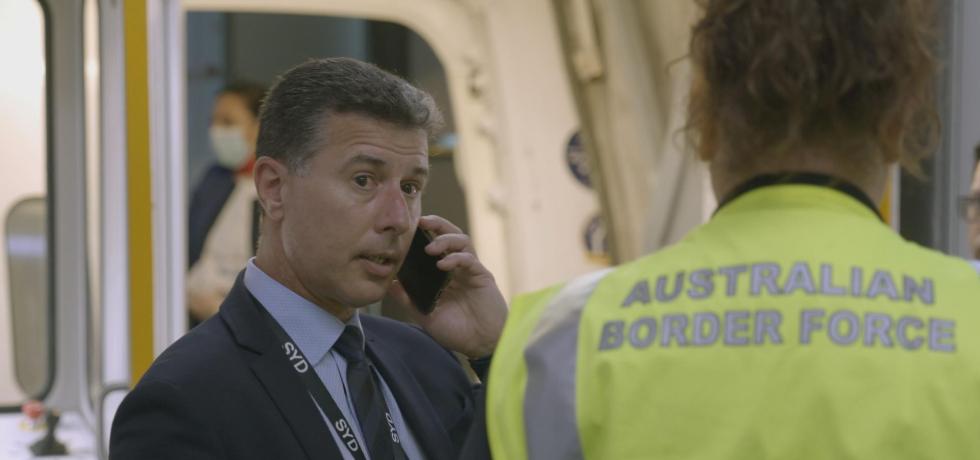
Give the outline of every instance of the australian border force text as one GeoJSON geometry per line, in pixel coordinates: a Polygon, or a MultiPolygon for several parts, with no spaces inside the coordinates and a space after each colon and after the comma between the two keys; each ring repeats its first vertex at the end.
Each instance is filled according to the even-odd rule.
{"type": "Polygon", "coordinates": [[[907,309],[901,312],[872,311],[846,308],[830,309],[819,307],[819,297],[851,297],[857,303],[880,298],[899,304],[917,304],[932,308],[936,297],[936,286],[931,278],[898,277],[885,270],[866,271],[858,266],[837,274],[831,264],[821,264],[818,269],[805,262],[798,262],[787,268],[774,263],[761,263],[675,273],[637,281],[625,295],[619,307],[629,309],[653,306],[673,303],[683,296],[696,302],[684,302],[693,307],[718,295],[732,297],[747,288],[745,299],[783,296],[799,292],[812,296],[805,308],[786,310],[763,309],[699,310],[688,313],[672,311],[604,322],[598,346],[599,351],[617,350],[625,346],[636,349],[655,347],[705,347],[717,345],[731,347],[783,345],[789,340],[803,346],[827,342],[839,346],[877,347],[952,353],[956,350],[954,338],[955,322],[949,319],[911,315],[907,309]]]}

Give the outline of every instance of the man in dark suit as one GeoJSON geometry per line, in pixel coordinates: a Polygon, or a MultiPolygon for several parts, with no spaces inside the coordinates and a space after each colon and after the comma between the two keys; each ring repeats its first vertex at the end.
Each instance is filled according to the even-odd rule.
{"type": "Polygon", "coordinates": [[[347,59],[312,60],[285,73],[272,88],[262,110],[254,180],[263,215],[259,248],[216,315],[164,351],[120,406],[111,432],[110,459],[422,459],[447,459],[487,455],[479,429],[467,440],[481,396],[447,348],[467,355],[476,374],[484,374],[506,315],[506,305],[491,275],[479,262],[466,235],[450,222],[436,216],[420,217],[420,195],[428,175],[427,141],[441,117],[430,96],[398,78],[365,63],[347,59]],[[394,279],[418,226],[435,236],[425,252],[442,257],[436,266],[452,275],[434,311],[426,316],[413,311],[407,294],[394,279]],[[410,310],[422,328],[359,314],[357,309],[386,297],[410,310]]]}

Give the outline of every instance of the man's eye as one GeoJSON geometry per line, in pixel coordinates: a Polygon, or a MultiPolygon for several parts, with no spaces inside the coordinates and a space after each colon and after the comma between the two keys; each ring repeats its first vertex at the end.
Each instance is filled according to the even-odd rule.
{"type": "Polygon", "coordinates": [[[402,191],[406,194],[412,196],[417,195],[420,190],[420,185],[413,183],[406,183],[402,185],[402,191]]]}
{"type": "Polygon", "coordinates": [[[367,175],[359,175],[354,177],[354,181],[356,185],[363,188],[368,188],[371,184],[371,177],[367,175]]]}

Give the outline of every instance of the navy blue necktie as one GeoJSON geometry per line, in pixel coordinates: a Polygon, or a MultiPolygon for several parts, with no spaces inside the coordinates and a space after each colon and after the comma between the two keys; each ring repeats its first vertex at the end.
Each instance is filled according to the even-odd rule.
{"type": "Polygon", "coordinates": [[[373,460],[404,459],[405,455],[400,446],[395,444],[390,426],[394,426],[392,421],[387,420],[388,412],[379,384],[376,380],[373,366],[365,354],[363,337],[360,329],[354,326],[346,326],[344,331],[333,347],[347,362],[347,384],[354,406],[368,452],[373,460]]]}

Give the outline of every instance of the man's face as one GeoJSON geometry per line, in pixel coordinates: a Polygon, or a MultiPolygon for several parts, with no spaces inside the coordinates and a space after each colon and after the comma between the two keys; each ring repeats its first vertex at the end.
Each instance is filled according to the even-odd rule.
{"type": "MultiPolygon", "coordinates": [[[[980,217],[974,217],[969,224],[969,234],[970,242],[975,258],[980,259],[980,217]]],[[[980,163],[978,163],[975,170],[971,189],[971,196],[980,196],[980,163]]],[[[980,212],[980,210],[976,210],[973,212],[980,212]]]]}
{"type": "Polygon", "coordinates": [[[309,160],[306,169],[285,176],[282,190],[283,219],[281,233],[285,258],[296,278],[321,306],[331,304],[343,307],[361,307],[380,300],[385,294],[406,254],[418,223],[421,210],[421,193],[428,175],[427,135],[422,129],[407,129],[357,114],[332,114],[327,117],[324,146],[309,160]]]}

